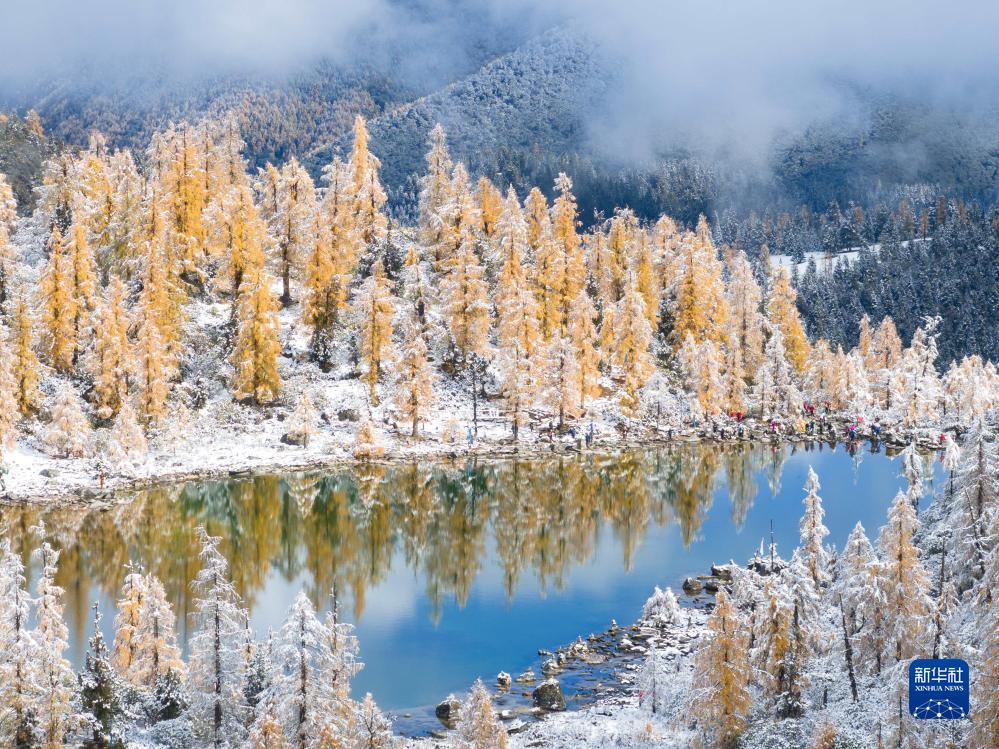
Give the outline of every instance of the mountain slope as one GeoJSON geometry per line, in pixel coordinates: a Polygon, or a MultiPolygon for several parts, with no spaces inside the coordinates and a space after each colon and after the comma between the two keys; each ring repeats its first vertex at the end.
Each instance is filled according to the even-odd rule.
{"type": "MultiPolygon", "coordinates": [[[[389,111],[369,124],[372,151],[382,160],[382,179],[395,201],[413,189],[412,176],[423,171],[428,131],[438,122],[445,126],[454,157],[467,163],[472,171],[489,163],[498,149],[509,148],[559,153],[580,147],[585,122],[609,84],[609,68],[583,36],[563,27],[546,32],[515,51],[492,60],[479,71],[436,92],[389,111]]],[[[346,152],[350,142],[340,138],[314,150],[305,161],[315,173],[338,152],[346,152]]]]}

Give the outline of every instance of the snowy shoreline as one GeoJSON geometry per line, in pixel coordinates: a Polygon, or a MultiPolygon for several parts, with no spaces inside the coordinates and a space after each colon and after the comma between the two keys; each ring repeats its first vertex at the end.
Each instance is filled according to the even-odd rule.
{"type": "MultiPolygon", "coordinates": [[[[706,428],[643,429],[623,438],[606,432],[587,448],[580,433],[574,438],[565,433],[550,440],[536,433],[518,442],[486,432],[469,447],[467,442],[446,442],[436,439],[411,440],[394,435],[384,440],[385,453],[373,458],[359,458],[349,449],[354,435],[322,433],[305,448],[283,444],[270,428],[186,446],[181,453],[153,453],[142,463],[121,471],[109,469],[109,461],[100,456],[77,459],[53,457],[22,445],[7,456],[6,492],[0,494],[0,502],[23,504],[58,502],[62,504],[113,502],[121,494],[162,485],[201,480],[206,481],[263,474],[330,470],[361,466],[403,464],[418,460],[442,462],[472,458],[479,460],[543,459],[558,456],[589,454],[604,455],[671,445],[703,442],[722,445],[752,444],[849,443],[839,434],[770,434],[757,423],[747,420],[744,436],[737,436],[732,424],[725,424],[725,436],[706,428]],[[106,471],[102,486],[100,471],[103,465],[106,471]]],[[[891,448],[903,446],[915,438],[924,450],[940,447],[932,440],[912,434],[897,436],[885,433],[879,443],[891,448]]],[[[870,441],[866,436],[854,443],[870,441]]]]}

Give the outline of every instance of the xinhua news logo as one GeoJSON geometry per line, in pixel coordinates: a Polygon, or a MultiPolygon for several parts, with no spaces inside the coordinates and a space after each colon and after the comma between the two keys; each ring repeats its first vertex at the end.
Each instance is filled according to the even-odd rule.
{"type": "Polygon", "coordinates": [[[925,720],[943,720],[962,719],[968,716],[970,704],[970,670],[967,663],[960,659],[921,659],[912,661],[909,667],[909,711],[915,718],[925,720]]]}

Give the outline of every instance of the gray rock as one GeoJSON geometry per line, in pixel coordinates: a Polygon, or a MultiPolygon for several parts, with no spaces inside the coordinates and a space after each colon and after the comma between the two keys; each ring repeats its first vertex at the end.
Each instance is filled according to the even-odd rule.
{"type": "Polygon", "coordinates": [[[355,409],[348,408],[337,411],[337,419],[341,421],[358,422],[360,418],[359,412],[355,409]]]}
{"type": "Polygon", "coordinates": [[[450,695],[438,704],[435,710],[436,717],[447,727],[452,727],[457,722],[461,704],[459,700],[453,695],[450,695]]]}
{"type": "Polygon", "coordinates": [[[536,681],[536,677],[535,674],[531,668],[529,668],[515,679],[519,683],[528,683],[536,681]]]}
{"type": "Polygon", "coordinates": [[[39,474],[44,477],[49,478],[53,478],[58,475],[58,471],[54,469],[50,468],[45,468],[40,471],[39,474]]]}
{"type": "Polygon", "coordinates": [[[719,565],[713,564],[711,566],[711,575],[720,579],[726,582],[731,582],[732,578],[732,567],[736,565],[733,563],[719,565]]]}
{"type": "Polygon", "coordinates": [[[553,658],[549,658],[542,663],[542,673],[546,675],[555,674],[561,670],[559,663],[553,658]]]}
{"type": "Polygon", "coordinates": [[[693,578],[687,577],[682,584],[683,591],[689,595],[696,595],[702,592],[703,588],[701,582],[693,578]]]}
{"type": "Polygon", "coordinates": [[[532,696],[535,705],[545,711],[564,711],[566,706],[565,699],[559,682],[556,679],[552,678],[543,682],[533,691],[532,696]]]}
{"type": "Polygon", "coordinates": [[[507,689],[511,687],[512,683],[512,678],[509,673],[502,671],[497,675],[496,680],[498,687],[503,689],[507,689]]]}
{"type": "Polygon", "coordinates": [[[305,446],[305,436],[288,433],[286,433],[281,436],[280,441],[281,443],[294,446],[305,446]]]}

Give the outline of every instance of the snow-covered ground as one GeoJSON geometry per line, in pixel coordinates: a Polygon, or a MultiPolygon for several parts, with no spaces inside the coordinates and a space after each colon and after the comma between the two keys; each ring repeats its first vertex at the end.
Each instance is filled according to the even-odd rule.
{"type": "MultiPolygon", "coordinates": [[[[500,399],[476,397],[477,430],[469,377],[436,374],[432,414],[420,425],[418,438],[412,438],[410,423],[399,423],[389,387],[379,385],[380,403],[372,404],[353,364],[342,360],[331,372],[323,372],[308,360],[308,332],[301,322],[298,304],[280,312],[282,351],[280,366],[284,387],[276,405],[257,407],[235,403],[223,375],[227,367],[221,332],[230,313],[228,303],[192,302],[189,323],[192,341],[186,354],[188,368],[207,373],[202,377],[188,377],[174,388],[165,425],[148,433],[148,453],[123,464],[111,460],[109,429],[96,429],[90,437],[86,458],[55,457],[45,441],[45,419],[24,420],[16,443],[1,456],[7,471],[0,497],[12,501],[45,499],[77,493],[90,500],[129,486],[194,477],[335,465],[354,460],[360,426],[369,418],[388,459],[464,454],[497,455],[576,448],[583,443],[583,430],[593,425],[595,446],[610,447],[623,443],[619,411],[614,397],[594,400],[586,417],[576,425],[575,435],[563,434],[548,438],[549,416],[541,413],[519,432],[516,443],[500,399]],[[283,443],[296,408],[306,392],[316,407],[315,432],[304,446],[283,443]]],[[[42,385],[43,393],[56,391],[59,378],[50,375],[42,385]]]]}
{"type": "MultiPolygon", "coordinates": [[[[806,252],[804,261],[796,263],[791,255],[772,255],[770,259],[774,267],[780,267],[800,276],[806,272],[811,261],[815,263],[817,275],[827,275],[833,272],[842,264],[850,264],[857,260],[865,247],[850,247],[833,252],[821,251],[806,252]]],[[[881,243],[875,243],[866,247],[868,251],[877,254],[881,248],[881,243]]],[[[909,247],[910,240],[901,242],[901,247],[909,247]]],[[[918,243],[931,240],[925,239],[916,239],[911,242],[918,243]]]]}

